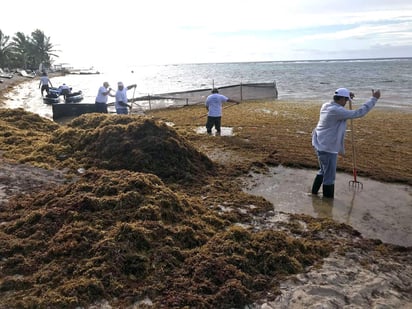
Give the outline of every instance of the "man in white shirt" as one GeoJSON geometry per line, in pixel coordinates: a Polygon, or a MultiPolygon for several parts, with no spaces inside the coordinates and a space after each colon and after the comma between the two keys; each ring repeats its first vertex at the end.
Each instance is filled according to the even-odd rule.
{"type": "Polygon", "coordinates": [[[119,114],[128,114],[128,108],[131,108],[131,105],[128,104],[127,91],[128,90],[134,88],[136,88],[136,84],[125,87],[123,83],[122,82],[118,82],[118,90],[116,91],[115,98],[115,105],[116,113],[119,114]]]}
{"type": "Polygon", "coordinates": [[[96,112],[101,113],[107,113],[107,106],[108,96],[110,96],[114,97],[116,95],[111,94],[111,88],[109,88],[109,84],[108,82],[104,82],[102,86],[99,87],[98,92],[98,93],[95,100],[96,108],[96,112]]]}
{"type": "Polygon", "coordinates": [[[41,88],[41,94],[43,98],[43,94],[45,90],[47,95],[49,94],[49,90],[51,86],[52,88],[53,86],[49,78],[48,77],[46,72],[43,72],[41,77],[40,80],[39,84],[39,88],[41,88]],[[50,87],[49,88],[49,83],[50,85],[50,87]]]}
{"type": "Polygon", "coordinates": [[[207,97],[205,104],[206,108],[208,111],[208,116],[206,125],[207,133],[211,136],[213,125],[216,130],[216,135],[221,135],[221,126],[222,106],[223,102],[232,102],[238,104],[241,102],[229,98],[223,95],[219,94],[217,87],[212,89],[212,94],[207,97]]]}
{"type": "Polygon", "coordinates": [[[354,94],[345,88],[338,88],[333,97],[333,101],[325,103],[321,106],[319,121],[312,133],[312,144],[316,151],[318,157],[320,168],[313,183],[312,190],[312,194],[317,194],[320,187],[323,183],[323,196],[329,198],[334,198],[334,186],[336,174],[337,160],[338,154],[344,154],[344,140],[346,129],[346,120],[363,117],[373,108],[380,97],[380,90],[376,91],[372,90],[372,97],[358,109],[354,110],[345,109],[344,107],[348,101],[353,99],[354,94]]]}

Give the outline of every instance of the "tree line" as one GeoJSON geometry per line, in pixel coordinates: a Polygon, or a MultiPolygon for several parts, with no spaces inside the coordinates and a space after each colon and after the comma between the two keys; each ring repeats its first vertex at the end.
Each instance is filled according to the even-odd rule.
{"type": "Polygon", "coordinates": [[[0,30],[0,68],[15,68],[28,69],[34,71],[38,69],[41,63],[44,68],[49,68],[52,63],[52,57],[58,57],[55,53],[54,46],[51,42],[50,37],[46,36],[43,31],[37,29],[30,34],[32,35],[27,35],[22,32],[18,32],[11,38],[10,36],[6,35],[0,30]]]}

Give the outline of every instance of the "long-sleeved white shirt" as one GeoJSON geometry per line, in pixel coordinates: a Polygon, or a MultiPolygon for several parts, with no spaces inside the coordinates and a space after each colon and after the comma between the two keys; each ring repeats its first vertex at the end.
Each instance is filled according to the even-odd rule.
{"type": "Polygon", "coordinates": [[[116,109],[121,108],[125,108],[128,107],[119,103],[120,102],[126,104],[128,103],[127,92],[128,89],[125,87],[121,90],[117,90],[115,96],[115,107],[116,109]]]}
{"type": "Polygon", "coordinates": [[[312,134],[312,144],[316,150],[321,151],[344,154],[344,140],[346,129],[346,120],[358,118],[365,116],[375,105],[378,99],[372,97],[358,109],[354,110],[349,110],[334,101],[323,104],[320,111],[320,117],[317,125],[312,134]]]}

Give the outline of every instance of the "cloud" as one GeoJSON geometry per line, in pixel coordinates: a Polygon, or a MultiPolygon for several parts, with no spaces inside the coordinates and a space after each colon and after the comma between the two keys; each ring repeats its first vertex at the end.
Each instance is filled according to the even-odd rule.
{"type": "Polygon", "coordinates": [[[98,65],[125,65],[131,62],[140,63],[219,62],[232,61],[256,61],[326,58],[347,53],[348,57],[364,55],[380,46],[389,46],[384,49],[392,57],[398,51],[400,56],[411,55],[412,3],[408,0],[365,0],[360,2],[352,0],[290,0],[281,2],[270,0],[239,1],[229,0],[212,0],[202,3],[186,0],[155,0],[139,2],[102,0],[98,3],[76,0],[64,3],[47,0],[38,3],[30,0],[15,0],[2,3],[3,12],[15,12],[24,7],[18,14],[2,14],[2,31],[10,36],[19,31],[29,34],[36,29],[42,29],[61,52],[58,61],[98,65]]]}

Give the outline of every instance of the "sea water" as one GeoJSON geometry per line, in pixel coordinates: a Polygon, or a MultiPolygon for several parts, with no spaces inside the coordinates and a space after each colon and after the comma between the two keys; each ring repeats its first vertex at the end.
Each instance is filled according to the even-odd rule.
{"type": "MultiPolygon", "coordinates": [[[[220,63],[153,65],[144,65],[124,67],[115,67],[99,68],[101,74],[91,75],[83,75],[71,74],[51,78],[54,87],[65,83],[72,87],[74,91],[82,90],[84,97],[83,103],[94,103],[98,88],[107,80],[114,90],[120,80],[127,85],[136,84],[137,88],[128,92],[129,98],[163,93],[201,89],[246,83],[275,82],[279,93],[279,99],[297,102],[304,102],[308,101],[322,103],[331,100],[335,89],[345,87],[356,94],[354,105],[359,104],[370,97],[372,89],[381,89],[382,96],[377,107],[394,108],[412,111],[411,93],[412,89],[412,58],[390,58],[388,59],[364,59],[309,61],[284,61],[262,62],[220,63]]],[[[38,78],[18,86],[9,95],[6,105],[13,108],[21,107],[47,117],[51,117],[51,107],[43,103],[40,93],[38,78]]]]}

